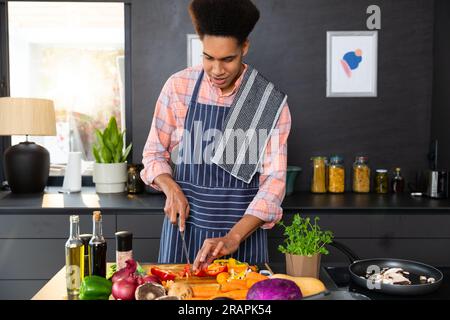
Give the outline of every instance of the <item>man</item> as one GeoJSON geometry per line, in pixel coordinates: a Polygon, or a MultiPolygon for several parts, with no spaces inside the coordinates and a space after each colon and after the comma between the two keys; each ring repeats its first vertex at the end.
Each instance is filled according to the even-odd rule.
{"type": "Polygon", "coordinates": [[[272,228],[282,217],[281,203],[284,198],[287,156],[287,143],[291,122],[286,97],[248,65],[242,62],[251,46],[248,37],[259,19],[259,11],[250,0],[193,0],[189,7],[191,18],[203,44],[203,64],[183,70],[171,76],[164,86],[157,102],[150,133],[143,152],[144,169],[141,173],[142,179],[153,187],[164,192],[167,198],[164,210],[166,215],[163,225],[159,256],[159,263],[183,263],[183,245],[178,229],[184,230],[190,261],[194,261],[194,270],[198,270],[220,257],[230,255],[239,260],[251,263],[262,263],[268,261],[266,230],[272,228]],[[234,124],[250,129],[259,128],[269,129],[270,134],[259,149],[260,159],[255,164],[235,163],[228,167],[217,161],[227,146],[227,134],[217,137],[214,133],[223,132],[234,124]],[[180,149],[179,160],[173,172],[170,163],[171,153],[177,145],[180,149]],[[264,90],[253,89],[256,83],[267,85],[264,90]],[[204,139],[199,143],[193,132],[199,133],[204,139]],[[199,164],[198,154],[204,155],[199,164]]]}

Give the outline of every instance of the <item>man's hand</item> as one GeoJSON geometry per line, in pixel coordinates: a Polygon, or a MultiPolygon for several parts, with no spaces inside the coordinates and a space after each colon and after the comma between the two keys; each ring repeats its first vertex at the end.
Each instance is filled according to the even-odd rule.
{"type": "Polygon", "coordinates": [[[193,267],[194,272],[198,270],[201,270],[206,266],[213,262],[213,260],[217,259],[223,256],[229,255],[237,251],[241,243],[250,236],[253,232],[264,224],[264,221],[252,215],[244,215],[234,226],[225,237],[205,239],[202,247],[197,254],[193,267]]]}
{"type": "Polygon", "coordinates": [[[198,252],[195,260],[193,266],[193,271],[201,270],[211,263],[216,259],[233,253],[238,250],[240,244],[240,240],[232,235],[226,235],[226,237],[205,239],[202,248],[198,252]]]}
{"type": "Polygon", "coordinates": [[[188,201],[185,196],[179,185],[175,182],[171,176],[167,174],[163,174],[155,178],[154,182],[159,186],[166,196],[166,200],[165,204],[164,211],[170,222],[175,225],[177,224],[177,216],[179,216],[180,223],[179,227],[181,231],[185,231],[185,222],[188,218],[190,209],[188,201]]]}

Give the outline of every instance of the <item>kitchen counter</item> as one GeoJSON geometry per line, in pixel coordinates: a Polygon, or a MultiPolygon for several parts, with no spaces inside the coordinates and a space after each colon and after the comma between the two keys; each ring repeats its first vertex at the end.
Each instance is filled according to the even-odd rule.
{"type": "MultiPolygon", "coordinates": [[[[347,267],[336,267],[329,264],[323,264],[320,273],[319,277],[329,291],[333,293],[337,291],[344,293],[359,293],[373,300],[435,300],[450,299],[450,267],[439,268],[444,274],[443,282],[439,289],[432,293],[426,295],[416,296],[396,296],[379,293],[359,287],[351,283],[347,267]]],[[[33,296],[32,300],[67,300],[67,296],[65,282],[65,267],[63,267],[33,296]]],[[[347,298],[353,300],[349,294],[335,295],[330,296],[320,295],[308,299],[317,300],[323,299],[330,300],[334,296],[338,296],[339,300],[347,298]]],[[[270,265],[271,268],[274,273],[285,273],[284,263],[275,263],[270,265]]],[[[148,267],[148,264],[143,264],[144,269],[148,267]]]]}
{"type": "MultiPolygon", "coordinates": [[[[65,194],[58,193],[59,187],[49,187],[43,194],[19,195],[4,191],[0,193],[0,213],[29,214],[44,212],[50,214],[64,213],[68,210],[75,210],[81,214],[91,213],[93,209],[102,209],[103,213],[130,211],[136,214],[145,213],[156,213],[161,214],[165,203],[165,198],[163,194],[152,194],[148,193],[135,195],[119,194],[96,194],[94,187],[84,187],[81,193],[65,194]]],[[[311,212],[319,212],[334,214],[370,214],[388,211],[392,214],[400,213],[413,214],[433,213],[437,214],[450,213],[450,199],[439,200],[422,197],[413,197],[408,194],[397,195],[359,194],[350,193],[340,194],[312,194],[308,192],[301,192],[286,197],[282,205],[285,212],[289,212],[301,210],[306,213],[311,212]]]]}
{"type": "MultiPolygon", "coordinates": [[[[88,233],[92,231],[91,213],[99,208],[103,214],[103,230],[108,246],[108,260],[114,259],[115,231],[127,230],[133,232],[133,253],[138,261],[156,261],[158,256],[165,198],[163,194],[141,194],[132,196],[125,194],[96,194],[94,188],[83,188],[83,192],[71,194],[60,194],[57,187],[49,187],[44,194],[30,195],[16,195],[9,192],[0,192],[0,252],[7,258],[0,260],[0,286],[6,290],[0,290],[0,299],[28,299],[59,270],[64,263],[64,255],[54,255],[63,248],[69,232],[69,215],[75,214],[80,215],[80,233],[88,233]],[[35,266],[30,270],[29,265],[35,266]]],[[[283,203],[284,214],[283,219],[287,225],[298,212],[305,217],[320,217],[319,225],[323,229],[332,231],[336,239],[345,244],[362,257],[381,257],[414,260],[436,266],[450,266],[450,256],[441,252],[447,252],[450,245],[450,200],[438,200],[423,198],[414,198],[408,195],[347,194],[337,195],[326,194],[321,195],[305,192],[286,197],[283,203]]],[[[283,229],[277,226],[267,232],[270,263],[284,262],[285,257],[277,248],[284,241],[283,229]]],[[[346,261],[346,257],[334,248],[330,248],[330,254],[323,257],[323,263],[340,263],[346,261]]]]}
{"type": "MultiPolygon", "coordinates": [[[[65,278],[65,267],[62,267],[33,297],[32,296],[32,300],[67,300],[67,296],[65,278]]],[[[323,267],[320,273],[320,278],[324,284],[329,290],[333,290],[337,288],[335,284],[327,273],[323,267]]],[[[280,263],[275,263],[270,265],[270,267],[274,273],[285,273],[285,268],[284,264],[280,263]]],[[[142,266],[144,270],[148,270],[150,266],[155,265],[155,264],[144,263],[142,266]]],[[[207,281],[211,283],[211,280],[207,281]]]]}

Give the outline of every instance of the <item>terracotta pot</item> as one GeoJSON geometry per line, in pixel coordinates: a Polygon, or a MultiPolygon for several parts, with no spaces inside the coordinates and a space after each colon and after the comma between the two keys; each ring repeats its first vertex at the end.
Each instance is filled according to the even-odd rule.
{"type": "Polygon", "coordinates": [[[286,254],[286,273],[291,276],[310,277],[319,278],[320,266],[320,262],[321,256],[320,254],[316,254],[312,256],[305,256],[286,254]]]}

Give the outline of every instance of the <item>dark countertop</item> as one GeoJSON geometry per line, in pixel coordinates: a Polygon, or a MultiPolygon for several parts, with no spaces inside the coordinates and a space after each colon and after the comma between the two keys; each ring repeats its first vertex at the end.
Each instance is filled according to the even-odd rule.
{"type": "MultiPolygon", "coordinates": [[[[65,194],[58,193],[59,187],[48,187],[44,194],[24,195],[19,195],[4,191],[0,192],[0,213],[4,214],[11,213],[42,213],[43,209],[47,213],[62,213],[72,209],[76,210],[81,213],[91,213],[92,209],[101,208],[106,214],[124,211],[136,213],[156,213],[161,214],[165,203],[165,198],[162,193],[156,194],[147,193],[138,195],[116,194],[96,194],[94,187],[85,187],[81,193],[65,194]]],[[[437,214],[445,214],[450,213],[450,199],[439,200],[422,197],[412,197],[408,194],[397,195],[359,194],[347,193],[339,195],[327,194],[313,194],[306,192],[300,192],[285,198],[282,206],[286,214],[301,210],[307,214],[311,212],[326,214],[338,214],[342,213],[350,214],[384,213],[388,210],[390,214],[422,214],[426,213],[437,214]]]]}

